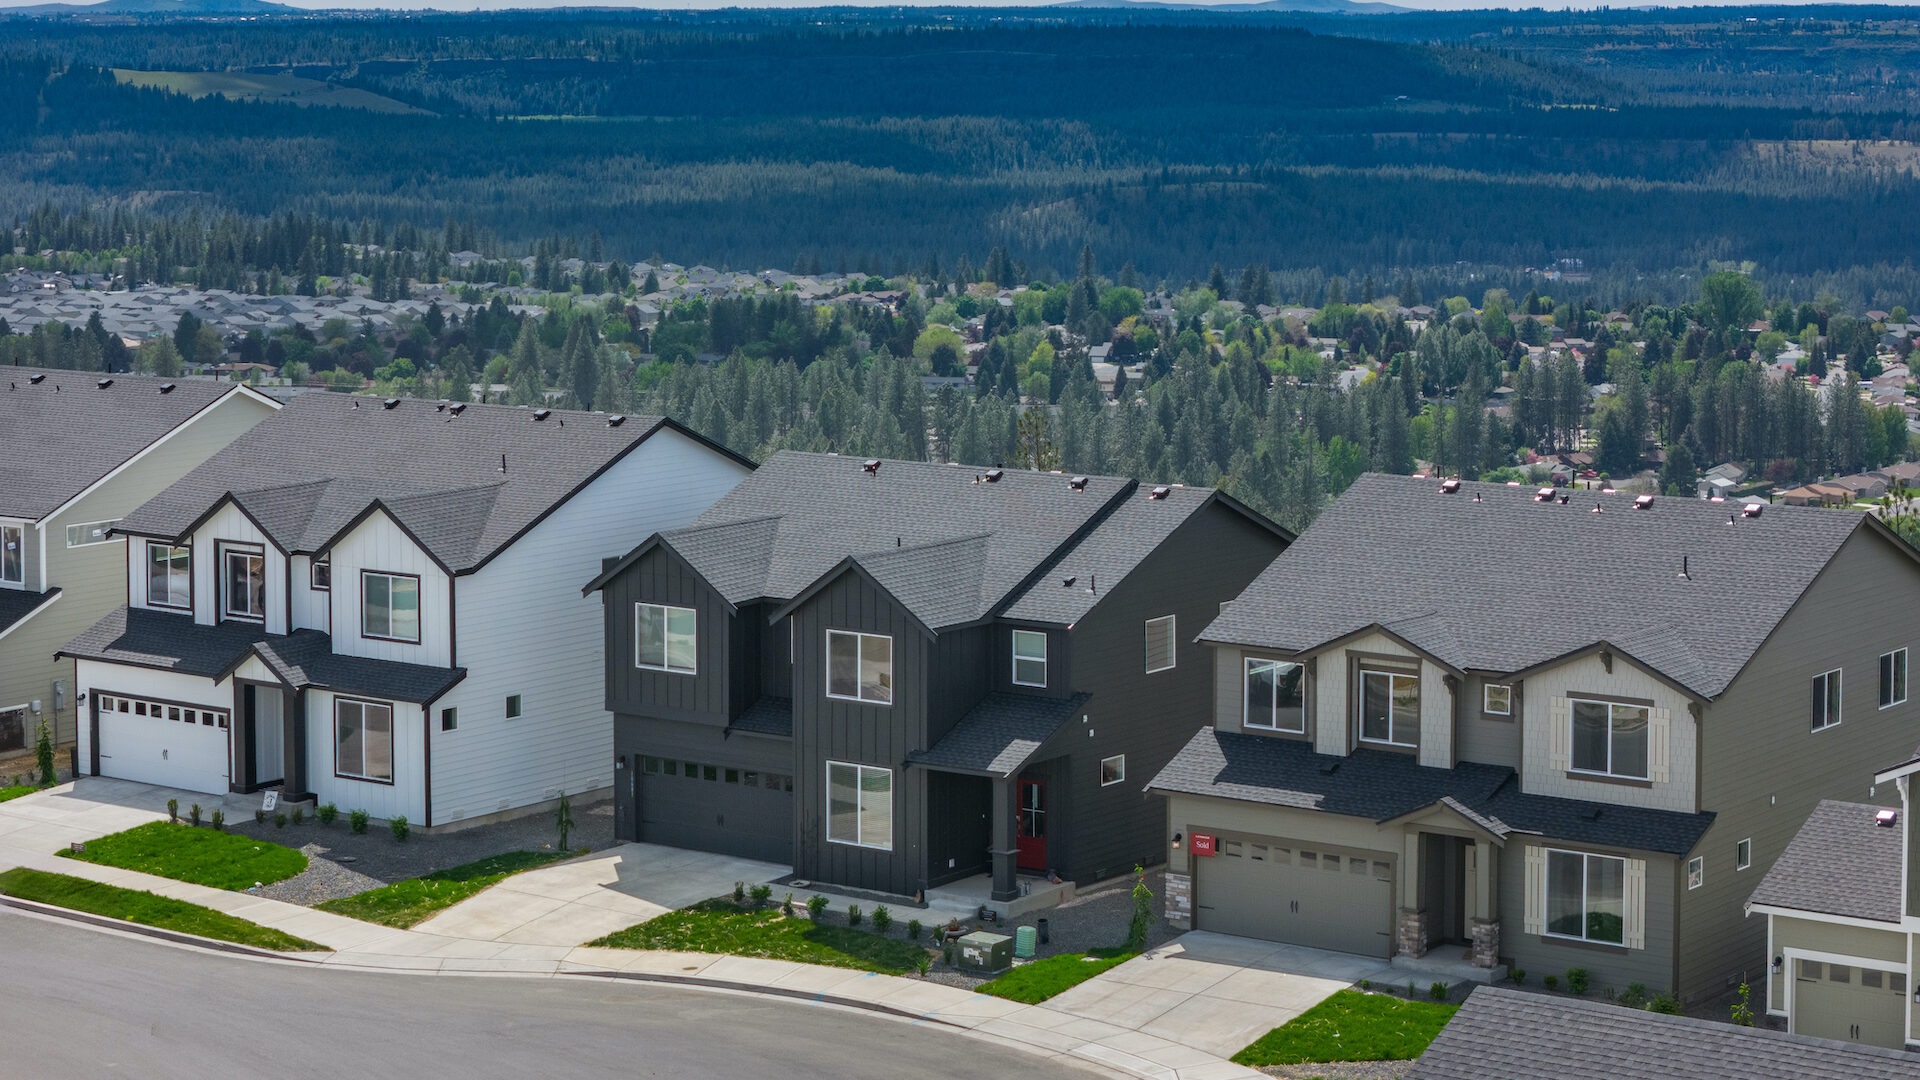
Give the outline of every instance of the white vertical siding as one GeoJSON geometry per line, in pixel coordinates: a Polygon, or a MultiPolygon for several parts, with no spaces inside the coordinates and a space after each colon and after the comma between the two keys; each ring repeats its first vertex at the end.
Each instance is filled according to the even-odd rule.
{"type": "Polygon", "coordinates": [[[448,576],[384,512],[376,511],[335,544],[330,553],[333,585],[329,593],[314,594],[329,598],[333,629],[332,646],[334,653],[437,666],[450,666],[453,651],[448,607],[450,586],[448,576]],[[420,580],[420,640],[418,644],[363,637],[361,617],[362,571],[416,575],[420,580]]]}
{"type": "Polygon", "coordinates": [[[210,625],[220,621],[219,591],[222,558],[219,551],[221,543],[259,545],[265,553],[265,630],[272,634],[287,634],[287,560],[245,514],[232,504],[227,504],[193,533],[194,561],[193,570],[194,618],[199,624],[210,625]]]}
{"type": "Polygon", "coordinates": [[[1692,813],[1695,809],[1696,727],[1685,696],[1623,657],[1615,655],[1611,674],[1595,654],[1528,676],[1524,692],[1522,786],[1526,792],[1692,813]],[[1660,714],[1650,726],[1650,738],[1664,726],[1667,736],[1664,758],[1657,752],[1650,754],[1650,771],[1657,775],[1650,787],[1569,778],[1565,756],[1570,750],[1570,713],[1568,699],[1584,694],[1651,701],[1660,714]],[[1656,778],[1664,763],[1666,780],[1656,778]]]}
{"type": "Polygon", "coordinates": [[[290,572],[292,591],[292,629],[314,629],[330,633],[329,605],[330,601],[329,591],[312,589],[311,558],[305,555],[295,555],[290,558],[290,572]]]}
{"type": "Polygon", "coordinates": [[[423,713],[418,705],[392,701],[394,733],[394,783],[386,784],[337,776],[335,745],[335,694],[311,689],[306,692],[307,721],[308,781],[319,805],[333,803],[344,817],[355,809],[365,809],[374,818],[388,820],[403,814],[414,826],[424,823],[425,755],[423,713]]]}
{"type": "Polygon", "coordinates": [[[539,802],[561,790],[576,793],[609,786],[613,773],[612,720],[604,708],[603,621],[600,596],[581,597],[580,588],[600,572],[602,558],[622,555],[654,532],[684,526],[744,478],[747,469],[675,431],[661,431],[593,482],[478,573],[456,579],[457,660],[469,676],[436,704],[431,757],[435,825],[539,802]],[[455,732],[438,731],[438,708],[458,707],[459,723],[455,732]],[[506,696],[522,695],[524,715],[510,721],[503,716],[506,696]]]}

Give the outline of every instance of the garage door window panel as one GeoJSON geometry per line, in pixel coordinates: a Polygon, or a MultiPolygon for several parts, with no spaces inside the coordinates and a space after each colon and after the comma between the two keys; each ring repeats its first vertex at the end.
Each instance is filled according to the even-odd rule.
{"type": "Polygon", "coordinates": [[[393,706],[383,703],[338,699],[335,704],[336,746],[336,775],[345,778],[388,784],[394,781],[393,754],[393,706]]]}

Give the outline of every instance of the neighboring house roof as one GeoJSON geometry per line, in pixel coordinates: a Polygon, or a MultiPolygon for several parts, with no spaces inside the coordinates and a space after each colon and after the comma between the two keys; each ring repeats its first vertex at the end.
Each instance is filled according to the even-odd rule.
{"type": "Polygon", "coordinates": [[[60,589],[54,588],[43,592],[12,589],[0,589],[0,636],[58,597],[60,589]]]}
{"type": "Polygon", "coordinates": [[[1316,753],[1306,741],[1201,729],[1146,787],[1150,791],[1200,795],[1325,812],[1387,822],[1443,804],[1497,836],[1535,835],[1572,842],[1606,843],[1675,855],[1689,853],[1714,819],[1713,813],[1691,814],[1521,793],[1515,772],[1509,767],[1463,762],[1450,769],[1423,767],[1413,755],[1363,748],[1343,757],[1316,753]]]}
{"type": "Polygon", "coordinates": [[[446,668],[333,654],[328,634],[306,628],[287,635],[270,635],[257,625],[230,622],[209,626],[196,624],[181,615],[119,607],[62,648],[58,656],[109,662],[219,680],[226,678],[251,656],[256,656],[292,689],[316,688],[418,703],[430,703],[464,678],[465,668],[446,668]]]}
{"type": "Polygon", "coordinates": [[[1006,469],[991,483],[984,468],[885,460],[871,473],[860,458],[785,451],[773,456],[688,527],[652,537],[587,585],[586,592],[599,588],[657,544],[669,546],[734,606],[762,600],[790,602],[838,571],[856,565],[897,596],[930,629],[984,617],[1138,485],[1124,478],[1090,477],[1080,491],[1062,474],[1006,469]]]}
{"type": "Polygon", "coordinates": [[[728,731],[753,734],[787,737],[792,735],[792,704],[789,698],[763,696],[745,709],[728,727],[728,731]]]}
{"type": "Polygon", "coordinates": [[[456,413],[446,403],[401,399],[391,408],[365,396],[318,393],[296,396],[271,423],[262,423],[122,520],[118,532],[167,538],[184,537],[228,499],[240,507],[286,553],[319,553],[376,508],[384,510],[450,573],[474,571],[614,463],[660,430],[672,428],[742,463],[752,464],[664,418],[633,416],[614,427],[604,414],[556,411],[537,421],[534,409],[469,404],[456,413]]]}
{"type": "Polygon", "coordinates": [[[1875,817],[1885,807],[1824,799],[1819,803],[1749,898],[1748,904],[1899,924],[1902,915],[1900,874],[1905,830],[1898,822],[1891,826],[1877,825],[1875,817]]]}
{"type": "Polygon", "coordinates": [[[1481,985],[1473,993],[1404,1076],[1406,1080],[1535,1080],[1542,1077],[1606,1076],[1611,1080],[1751,1080],[1758,1077],[1792,1077],[1796,1080],[1913,1080],[1920,1075],[1920,1060],[1905,1052],[1629,1008],[1607,1002],[1561,997],[1481,985]]]}
{"type": "Polygon", "coordinates": [[[932,768],[1005,777],[1017,772],[1061,726],[1079,712],[1091,695],[1083,692],[1064,699],[1001,692],[989,693],[931,748],[909,753],[907,761],[932,768]]]}
{"type": "Polygon", "coordinates": [[[8,445],[26,448],[32,452],[11,455],[6,469],[0,471],[0,515],[36,520],[44,518],[227,394],[255,392],[227,383],[183,378],[179,380],[0,365],[0,430],[5,432],[8,445]],[[110,377],[112,384],[102,390],[97,383],[110,377]]]}
{"type": "Polygon", "coordinates": [[[1370,474],[1361,477],[1203,632],[1201,640],[1294,652],[1310,651],[1372,625],[1384,626],[1437,660],[1456,669],[1515,673],[1605,642],[1697,696],[1711,698],[1722,693],[1853,532],[1879,525],[1863,513],[1773,505],[1751,520],[1725,504],[1654,496],[1648,509],[1635,509],[1635,495],[1581,490],[1538,503],[1533,488],[1469,482],[1444,495],[1437,480],[1370,474]],[[1734,594],[1740,603],[1711,602],[1734,594]]]}

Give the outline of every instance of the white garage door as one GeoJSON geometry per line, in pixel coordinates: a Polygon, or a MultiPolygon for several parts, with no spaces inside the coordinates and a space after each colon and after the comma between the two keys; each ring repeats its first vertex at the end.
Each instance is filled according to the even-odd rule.
{"type": "Polygon", "coordinates": [[[1900,1049],[1904,1048],[1904,1017],[1906,998],[1906,974],[1877,968],[1799,959],[1795,959],[1791,1031],[1798,1034],[1900,1049]]]}
{"type": "Polygon", "coordinates": [[[228,712],[116,695],[96,694],[101,775],[209,793],[228,792],[228,712]]]}

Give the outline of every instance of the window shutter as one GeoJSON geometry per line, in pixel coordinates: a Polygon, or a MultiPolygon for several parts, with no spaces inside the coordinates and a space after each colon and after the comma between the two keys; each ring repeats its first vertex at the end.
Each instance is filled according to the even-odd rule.
{"type": "Polygon", "coordinates": [[[1549,736],[1550,770],[1557,772],[1564,772],[1570,768],[1570,731],[1571,717],[1569,700],[1563,696],[1552,699],[1549,711],[1549,736]]]}
{"type": "Polygon", "coordinates": [[[1655,783],[1667,783],[1670,777],[1671,712],[1664,708],[1650,709],[1649,726],[1649,779],[1655,783]]]}
{"type": "Polygon", "coordinates": [[[1644,860],[1629,859],[1625,861],[1624,902],[1624,945],[1630,949],[1646,949],[1646,864],[1644,860]]]}
{"type": "Polygon", "coordinates": [[[1526,867],[1524,913],[1524,932],[1529,935],[1539,935],[1545,932],[1547,858],[1545,849],[1529,846],[1525,853],[1526,867]]]}

